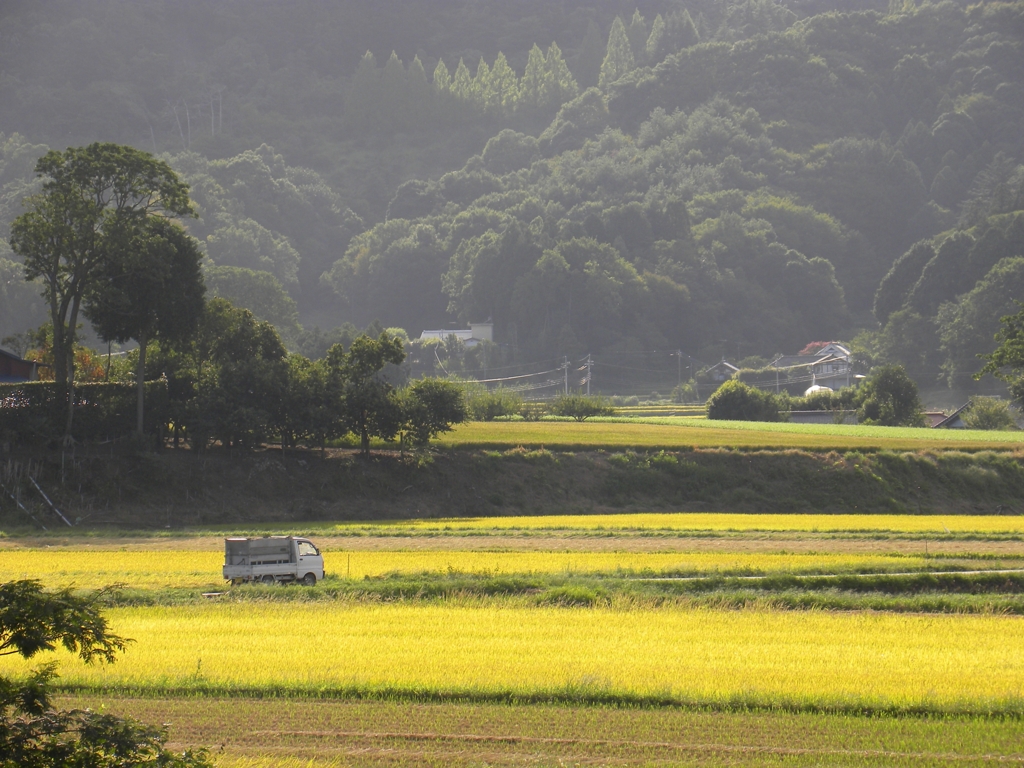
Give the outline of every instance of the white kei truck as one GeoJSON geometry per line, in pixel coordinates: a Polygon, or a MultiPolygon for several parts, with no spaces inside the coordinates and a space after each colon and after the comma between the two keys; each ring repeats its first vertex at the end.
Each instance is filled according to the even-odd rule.
{"type": "Polygon", "coordinates": [[[297,582],[311,587],[324,578],[324,563],[322,555],[316,546],[309,540],[293,536],[270,536],[258,538],[230,537],[225,539],[225,560],[222,576],[233,584],[248,582],[275,583],[297,582]]]}

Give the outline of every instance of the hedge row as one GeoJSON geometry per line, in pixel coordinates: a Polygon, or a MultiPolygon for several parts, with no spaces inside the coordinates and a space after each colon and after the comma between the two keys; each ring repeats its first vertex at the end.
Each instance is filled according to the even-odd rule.
{"type": "MultiPolygon", "coordinates": [[[[63,435],[66,415],[65,402],[60,389],[54,382],[32,382],[0,385],[0,441],[17,443],[52,439],[63,435]]],[[[75,385],[75,410],[71,435],[78,441],[93,441],[116,438],[133,433],[136,426],[136,388],[134,384],[112,383],[88,383],[75,385]]],[[[145,383],[145,431],[150,434],[159,433],[169,420],[167,382],[162,380],[145,383]]]]}

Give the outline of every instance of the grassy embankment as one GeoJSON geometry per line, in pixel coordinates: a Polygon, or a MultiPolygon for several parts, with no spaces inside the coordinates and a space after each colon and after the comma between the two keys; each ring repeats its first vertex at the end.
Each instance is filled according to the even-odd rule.
{"type": "MultiPolygon", "coordinates": [[[[347,450],[268,450],[231,454],[216,449],[198,457],[188,450],[134,456],[83,450],[66,456],[12,457],[12,463],[32,461],[35,475],[60,508],[87,524],[171,527],[211,523],[495,516],[657,510],[830,513],[1019,513],[1024,491],[1024,444],[1019,433],[912,430],[836,425],[718,423],[682,418],[625,421],[469,423],[442,437],[429,454],[404,457],[385,445],[367,462],[347,450]]],[[[33,527],[32,521],[5,496],[0,497],[0,525],[33,527]]],[[[47,516],[36,491],[23,481],[20,494],[47,516]]]]}

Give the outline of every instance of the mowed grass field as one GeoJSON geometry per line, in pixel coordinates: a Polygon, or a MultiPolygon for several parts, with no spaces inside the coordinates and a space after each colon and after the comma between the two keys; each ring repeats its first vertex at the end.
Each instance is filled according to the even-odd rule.
{"type": "Polygon", "coordinates": [[[521,530],[528,531],[551,530],[590,532],[611,531],[742,532],[787,532],[934,533],[995,533],[1024,534],[1024,516],[982,515],[863,515],[847,514],[825,515],[808,514],[790,515],[718,513],[635,513],[558,516],[522,516],[438,519],[384,523],[338,523],[331,528],[323,527],[320,531],[344,532],[348,530],[381,531],[498,531],[521,530]]]}
{"type": "Polygon", "coordinates": [[[574,766],[579,765],[668,766],[902,766],[999,765],[1014,764],[1024,741],[1024,721],[1006,719],[878,717],[839,714],[768,711],[716,711],[645,707],[514,706],[482,703],[410,703],[402,701],[268,698],[106,698],[93,695],[64,696],[60,704],[71,707],[98,707],[169,725],[172,749],[197,744],[217,745],[217,763],[224,768],[340,768],[344,766],[574,766]]]}
{"type": "Polygon", "coordinates": [[[870,449],[905,450],[948,449],[975,450],[1018,450],[1024,448],[1024,432],[1011,432],[880,427],[849,425],[713,421],[689,417],[656,417],[623,420],[594,419],[584,422],[516,421],[468,422],[437,438],[441,445],[459,448],[489,448],[540,447],[556,450],[708,448],[726,446],[743,449],[768,448],[788,448],[814,450],[847,450],[870,449]]]}
{"type": "MultiPolygon", "coordinates": [[[[315,587],[245,587],[227,590],[221,578],[222,536],[242,531],[209,528],[150,535],[60,535],[0,538],[0,579],[36,577],[49,586],[127,583],[130,596],[106,610],[113,630],[135,640],[114,666],[84,666],[64,653],[54,653],[68,701],[170,723],[173,744],[222,746],[217,762],[233,768],[274,766],[591,764],[652,765],[997,765],[1024,759],[1024,579],[1024,521],[1015,516],[846,516],[679,513],[311,524],[301,531],[323,546],[330,579],[315,587]],[[648,577],[680,573],[706,577],[757,573],[785,584],[753,599],[734,578],[706,601],[615,597],[648,577]],[[899,589],[903,572],[923,575],[901,611],[887,609],[885,590],[899,589]],[[853,586],[803,588],[791,579],[809,573],[845,575],[853,586]],[[929,574],[951,569],[981,570],[949,584],[929,574]],[[941,593],[949,586],[975,602],[969,614],[941,593]],[[936,557],[927,550],[945,545],[956,551],[936,557]]],[[[33,665],[0,658],[0,671],[21,674],[33,665]]],[[[269,525],[265,531],[300,533],[269,525]]]]}

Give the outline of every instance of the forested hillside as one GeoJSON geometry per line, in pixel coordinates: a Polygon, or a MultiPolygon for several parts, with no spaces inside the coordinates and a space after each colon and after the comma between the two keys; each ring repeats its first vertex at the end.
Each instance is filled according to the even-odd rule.
{"type": "MultiPolygon", "coordinates": [[[[967,388],[999,322],[1024,295],[1024,2],[906,3],[746,0],[605,2],[494,1],[295,3],[90,0],[86,2],[8,2],[0,13],[0,235],[33,189],[32,164],[44,150],[105,139],[162,154],[191,186],[199,215],[188,227],[206,245],[207,287],[275,323],[291,346],[313,345],[311,328],[378,322],[410,332],[490,318],[510,360],[628,350],[679,349],[709,363],[740,348],[743,356],[795,352],[814,339],[853,339],[863,361],[904,363],[921,383],[967,388]]],[[[12,252],[0,241],[0,335],[43,322],[35,287],[24,284],[12,252]]]]}

